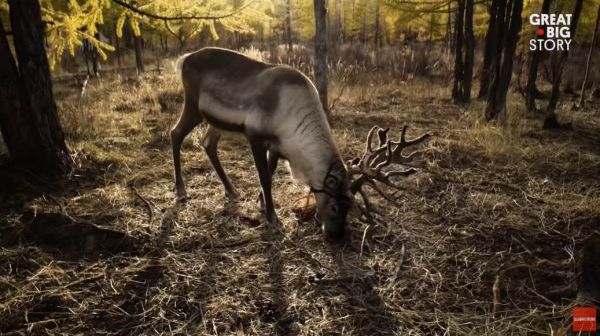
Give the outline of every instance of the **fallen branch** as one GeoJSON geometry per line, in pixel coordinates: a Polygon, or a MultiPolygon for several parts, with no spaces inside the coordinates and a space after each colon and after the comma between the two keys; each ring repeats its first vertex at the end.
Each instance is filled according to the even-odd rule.
{"type": "Polygon", "coordinates": [[[146,206],[148,210],[149,221],[149,225],[151,228],[153,221],[154,215],[151,203],[142,196],[134,186],[130,186],[131,189],[135,196],[139,198],[146,206]]]}

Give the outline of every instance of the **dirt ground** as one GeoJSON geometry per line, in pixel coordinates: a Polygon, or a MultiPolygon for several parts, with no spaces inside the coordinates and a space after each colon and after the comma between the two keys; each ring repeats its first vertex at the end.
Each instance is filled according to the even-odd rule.
{"type": "Polygon", "coordinates": [[[78,166],[66,180],[51,182],[5,168],[0,173],[0,334],[107,335],[193,334],[212,335],[549,335],[569,326],[577,288],[576,262],[582,242],[600,225],[600,110],[598,101],[583,111],[571,110],[572,101],[567,96],[559,114],[573,123],[573,131],[541,131],[541,118],[525,118],[522,97],[511,92],[508,119],[492,125],[482,120],[484,102],[474,101],[469,108],[451,105],[448,77],[419,78],[401,82],[376,74],[346,87],[334,82],[332,97],[344,89],[334,111],[335,137],[345,160],[360,155],[366,134],[373,124],[391,128],[393,138],[408,124],[410,138],[429,131],[433,138],[426,148],[421,171],[404,180],[397,208],[372,194],[371,198],[385,215],[370,223],[355,213],[350,222],[351,237],[344,245],[327,244],[313,220],[299,220],[308,190],[294,183],[282,165],[275,174],[274,197],[282,224],[278,229],[267,225],[259,212],[257,178],[245,140],[226,136],[219,146],[224,167],[245,198],[238,204],[229,203],[199,144],[204,129],[199,128],[185,141],[183,153],[184,171],[190,199],[186,204],[174,204],[169,128],[176,121],[182,102],[179,80],[169,71],[135,76],[109,74],[90,80],[81,96],[82,78],[57,78],[55,88],[61,119],[78,166]]]}

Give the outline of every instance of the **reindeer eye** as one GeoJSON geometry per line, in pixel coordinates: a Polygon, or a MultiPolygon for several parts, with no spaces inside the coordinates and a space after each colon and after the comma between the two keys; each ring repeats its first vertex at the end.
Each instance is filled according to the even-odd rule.
{"type": "Polygon", "coordinates": [[[337,179],[333,176],[327,176],[325,180],[325,185],[330,188],[333,189],[335,189],[336,188],[338,183],[337,179]]]}

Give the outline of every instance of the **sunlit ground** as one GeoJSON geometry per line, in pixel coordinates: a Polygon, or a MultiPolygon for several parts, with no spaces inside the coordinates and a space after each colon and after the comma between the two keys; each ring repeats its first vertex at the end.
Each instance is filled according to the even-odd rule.
{"type": "Polygon", "coordinates": [[[169,129],[178,117],[182,102],[179,80],[169,67],[158,75],[154,70],[141,76],[104,74],[101,80],[91,79],[81,98],[81,78],[57,78],[54,87],[63,125],[79,166],[68,181],[39,186],[20,175],[3,176],[0,213],[8,222],[0,227],[0,331],[62,334],[170,334],[410,335],[431,334],[471,335],[548,334],[570,324],[570,306],[575,296],[574,253],[600,220],[600,117],[597,103],[585,111],[571,111],[569,97],[559,113],[572,121],[575,131],[542,132],[540,119],[525,118],[522,97],[512,92],[509,98],[509,118],[499,125],[482,121],[483,102],[476,101],[467,109],[450,103],[449,75],[400,80],[372,73],[350,85],[334,81],[331,96],[336,97],[344,87],[334,111],[335,138],[346,160],[360,155],[366,134],[373,124],[392,128],[392,137],[398,137],[403,125],[410,124],[409,137],[428,131],[434,136],[425,153],[422,171],[403,181],[399,208],[370,196],[385,215],[372,224],[357,216],[350,220],[351,238],[343,247],[326,244],[313,220],[298,221],[308,189],[294,183],[282,165],[275,175],[274,197],[282,224],[279,230],[267,225],[259,212],[257,177],[244,139],[227,137],[219,144],[222,163],[245,199],[237,205],[229,203],[199,143],[204,129],[199,127],[186,141],[182,155],[190,202],[174,205],[169,129]],[[26,208],[62,214],[23,228],[19,218],[26,208]],[[84,226],[85,220],[125,235],[127,244],[118,244],[113,231],[99,232],[84,226]],[[493,305],[493,284],[497,281],[499,295],[493,305]],[[76,224],[62,225],[72,217],[76,224]]]}

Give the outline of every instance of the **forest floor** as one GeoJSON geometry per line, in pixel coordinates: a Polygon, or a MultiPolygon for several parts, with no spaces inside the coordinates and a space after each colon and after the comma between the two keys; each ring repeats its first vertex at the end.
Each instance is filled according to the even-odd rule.
{"type": "MultiPolygon", "coordinates": [[[[334,111],[335,136],[345,160],[360,155],[367,131],[375,124],[392,128],[392,137],[398,137],[404,124],[410,125],[409,138],[429,131],[433,137],[425,151],[423,169],[402,182],[403,193],[398,207],[376,200],[387,216],[372,224],[355,216],[350,221],[350,239],[342,246],[327,243],[312,219],[302,223],[297,216],[308,190],[294,183],[282,166],[275,174],[274,197],[282,224],[280,230],[267,225],[259,212],[257,179],[249,150],[243,139],[226,137],[220,142],[221,161],[245,199],[236,204],[229,203],[199,143],[204,129],[199,127],[184,143],[183,164],[190,200],[185,204],[174,204],[171,152],[168,132],[181,110],[182,98],[176,74],[151,72],[140,77],[113,75],[91,80],[81,96],[82,78],[57,78],[54,86],[61,118],[78,166],[66,181],[48,182],[26,173],[0,170],[0,334],[71,334],[324,335],[546,335],[568,326],[577,286],[576,260],[583,241],[600,223],[600,107],[598,102],[583,111],[572,111],[568,96],[559,114],[573,123],[573,130],[542,131],[540,118],[525,118],[522,97],[511,92],[508,118],[498,125],[482,121],[483,102],[474,101],[468,109],[451,104],[447,77],[415,78],[402,83],[374,74],[346,88],[334,111]]],[[[341,87],[334,85],[332,97],[341,87]]]]}

